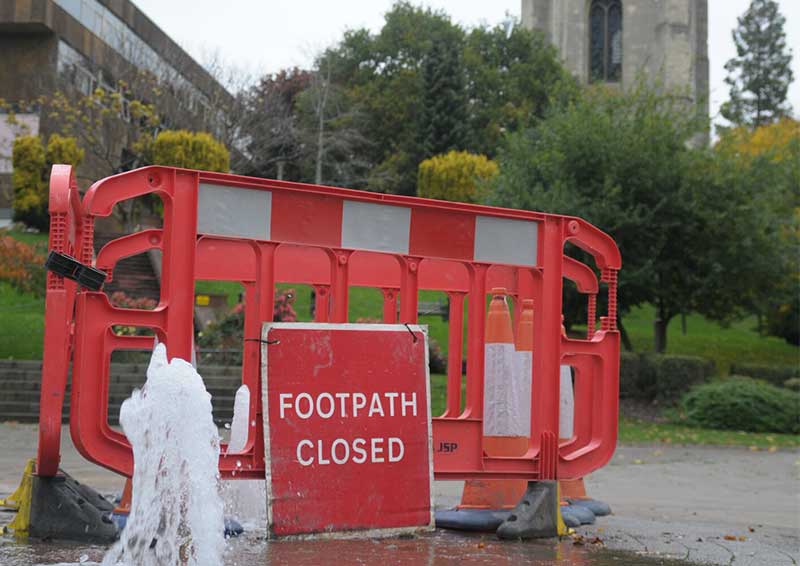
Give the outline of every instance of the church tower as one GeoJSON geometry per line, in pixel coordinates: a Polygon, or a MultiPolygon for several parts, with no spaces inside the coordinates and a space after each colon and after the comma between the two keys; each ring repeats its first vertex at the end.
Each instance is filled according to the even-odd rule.
{"type": "Polygon", "coordinates": [[[601,82],[619,84],[623,88],[635,83],[640,75],[657,80],[668,89],[685,89],[704,115],[708,115],[709,73],[707,41],[708,0],[522,0],[522,26],[543,32],[546,38],[557,48],[566,67],[583,83],[601,82]]]}

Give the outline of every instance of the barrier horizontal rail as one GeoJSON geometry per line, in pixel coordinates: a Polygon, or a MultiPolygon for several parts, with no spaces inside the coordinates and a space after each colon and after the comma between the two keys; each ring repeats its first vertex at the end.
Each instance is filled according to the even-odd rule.
{"type": "MultiPolygon", "coordinates": [[[[115,265],[123,258],[157,249],[162,253],[161,296],[153,311],[112,307],[104,293],[78,289],[73,283],[48,274],[38,473],[52,476],[58,468],[61,411],[68,367],[73,369],[70,428],[74,444],[86,458],[123,475],[132,475],[132,453],[125,437],[108,425],[107,393],[111,352],[149,348],[152,337],[115,335],[114,325],[148,327],[167,345],[169,357],[192,358],[194,285],[196,280],[236,281],[244,287],[244,343],[242,347],[242,383],[260,392],[260,335],[262,322],[272,320],[275,283],[311,284],[316,292],[315,319],[319,322],[347,322],[349,288],[357,286],[372,287],[383,293],[383,322],[416,323],[419,289],[444,291],[449,299],[447,412],[433,420],[434,444],[456,444],[458,449],[445,454],[434,451],[434,474],[439,479],[497,478],[553,479],[582,477],[609,461],[616,442],[619,340],[616,324],[616,274],[622,261],[613,239],[582,219],[564,216],[164,167],[147,167],[99,180],[80,199],[70,166],[55,165],[50,183],[50,249],[75,256],[84,264],[92,264],[94,222],[125,200],[151,194],[162,198],[164,214],[163,227],[144,230],[107,242],[93,263],[113,279],[115,265]],[[535,303],[530,439],[527,453],[519,457],[492,457],[483,450],[483,360],[486,295],[492,287],[506,287],[518,307],[525,298],[535,303]],[[560,332],[563,277],[571,280],[590,298],[586,340],[563,339],[560,332]],[[575,367],[576,416],[574,437],[558,444],[559,366],[564,362],[575,367]],[[568,241],[592,256],[608,290],[608,312],[595,332],[596,296],[600,289],[593,269],[563,254],[568,241]],[[466,354],[466,401],[461,407],[461,358],[466,354]]],[[[240,453],[220,455],[222,477],[264,477],[261,395],[252,396],[248,442],[240,453]]]]}

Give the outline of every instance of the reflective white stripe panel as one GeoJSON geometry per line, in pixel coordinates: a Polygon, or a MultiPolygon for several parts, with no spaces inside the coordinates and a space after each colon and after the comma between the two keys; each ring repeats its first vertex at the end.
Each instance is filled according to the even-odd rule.
{"type": "Polygon", "coordinates": [[[533,266],[537,264],[537,252],[538,222],[485,216],[477,216],[475,229],[474,258],[477,261],[533,266]]]}
{"type": "Polygon", "coordinates": [[[569,365],[560,365],[560,400],[559,423],[559,439],[568,439],[572,437],[574,432],[574,396],[571,369],[569,365]]]}
{"type": "Polygon", "coordinates": [[[404,207],[344,200],[343,206],[342,227],[342,248],[348,248],[408,254],[409,246],[410,222],[410,209],[404,207]]]}
{"type": "Polygon", "coordinates": [[[484,390],[484,410],[483,427],[485,436],[499,436],[503,437],[520,436],[528,436],[530,431],[523,426],[523,420],[518,402],[514,397],[515,391],[512,377],[515,353],[514,345],[509,343],[490,343],[485,345],[484,390]]]}
{"type": "Polygon", "coordinates": [[[270,240],[271,205],[272,195],[269,191],[254,190],[204,183],[200,183],[198,195],[198,233],[212,234],[262,240],[270,240]]]}

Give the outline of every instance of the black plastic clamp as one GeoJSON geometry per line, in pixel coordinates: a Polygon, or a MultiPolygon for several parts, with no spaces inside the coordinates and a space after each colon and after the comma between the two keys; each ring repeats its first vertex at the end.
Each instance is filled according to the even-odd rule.
{"type": "Polygon", "coordinates": [[[102,288],[107,276],[106,272],[84,264],[69,255],[54,251],[50,251],[45,263],[46,269],[58,275],[75,281],[84,287],[92,291],[98,291],[102,288]]]}

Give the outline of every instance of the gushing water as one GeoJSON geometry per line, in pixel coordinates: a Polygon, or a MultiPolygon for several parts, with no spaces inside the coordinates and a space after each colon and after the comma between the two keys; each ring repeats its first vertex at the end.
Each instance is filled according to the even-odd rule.
{"type": "Polygon", "coordinates": [[[133,494],[130,514],[120,539],[108,552],[103,561],[103,566],[171,566],[175,565],[210,566],[221,564],[225,543],[223,529],[223,507],[219,492],[218,460],[220,448],[218,431],[213,422],[211,402],[201,377],[189,363],[180,359],[167,360],[165,345],[157,343],[148,368],[146,384],[123,403],[120,413],[120,422],[133,448],[134,461],[133,494]]]}

